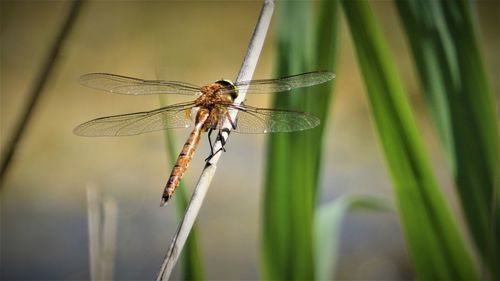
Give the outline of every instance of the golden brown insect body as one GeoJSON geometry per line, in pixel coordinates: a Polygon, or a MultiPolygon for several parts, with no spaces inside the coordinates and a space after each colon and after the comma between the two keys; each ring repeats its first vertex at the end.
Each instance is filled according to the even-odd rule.
{"type": "MultiPolygon", "coordinates": [[[[155,131],[176,128],[186,128],[192,125],[191,114],[191,109],[197,109],[194,128],[178,157],[162,196],[162,206],[170,199],[184,174],[198,144],[203,132],[217,130],[224,130],[224,121],[228,120],[235,132],[246,134],[264,134],[276,132],[295,132],[315,128],[320,122],[319,118],[304,112],[291,110],[255,107],[243,104],[234,104],[235,99],[238,95],[238,88],[244,88],[247,94],[255,94],[285,92],[295,89],[312,86],[330,81],[336,76],[332,73],[325,71],[314,71],[273,79],[264,79],[233,82],[222,80],[200,87],[196,85],[184,82],[161,80],[148,80],[107,73],[91,73],[83,75],[79,80],[83,85],[93,88],[119,94],[130,95],[169,94],[197,96],[194,101],[179,103],[148,111],[128,113],[97,118],[78,125],[74,130],[75,135],[91,137],[104,136],[130,136],[155,131]],[[238,120],[231,120],[229,111],[238,113],[238,120]]],[[[218,151],[212,151],[212,155],[218,151]]]]}
{"type": "Polygon", "coordinates": [[[203,94],[195,100],[195,104],[199,109],[196,115],[195,122],[195,126],[189,137],[185,143],[182,150],[177,159],[163,193],[162,200],[164,206],[173,195],[190,163],[201,137],[202,133],[211,129],[215,129],[221,120],[227,113],[227,105],[232,104],[237,95],[236,89],[232,83],[228,81],[223,80],[201,87],[200,92],[203,94]]]}

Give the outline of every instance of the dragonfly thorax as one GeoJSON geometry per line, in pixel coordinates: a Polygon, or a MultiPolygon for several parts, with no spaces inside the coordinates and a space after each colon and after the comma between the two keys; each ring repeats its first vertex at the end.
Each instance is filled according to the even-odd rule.
{"type": "Polygon", "coordinates": [[[201,106],[207,108],[211,108],[218,105],[225,105],[232,104],[234,100],[237,96],[237,91],[235,86],[229,81],[221,80],[214,83],[206,85],[200,88],[201,96],[197,98],[195,102],[197,106],[201,106]]]}

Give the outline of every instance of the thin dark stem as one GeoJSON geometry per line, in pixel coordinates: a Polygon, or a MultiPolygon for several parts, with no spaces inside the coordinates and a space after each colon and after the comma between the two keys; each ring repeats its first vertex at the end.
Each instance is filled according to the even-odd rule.
{"type": "Polygon", "coordinates": [[[37,103],[53,71],[63,44],[73,27],[77,17],[81,9],[84,0],[76,0],[71,2],[71,5],[67,16],[56,38],[48,56],[42,65],[34,86],[29,95],[28,103],[21,116],[18,124],[16,127],[12,137],[6,146],[4,156],[3,154],[0,172],[0,183],[3,182],[16,151],[18,145],[23,136],[26,129],[29,124],[37,103]]]}

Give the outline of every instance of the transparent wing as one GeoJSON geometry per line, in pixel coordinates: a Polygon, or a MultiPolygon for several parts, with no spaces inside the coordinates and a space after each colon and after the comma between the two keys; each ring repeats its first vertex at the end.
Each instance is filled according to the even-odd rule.
{"type": "Polygon", "coordinates": [[[86,74],[80,77],[80,84],[93,88],[103,90],[114,93],[130,95],[168,94],[195,95],[199,95],[199,87],[188,83],[172,81],[154,80],[146,80],[118,75],[105,73],[89,73],[91,74],[86,74]]]}
{"type": "Polygon", "coordinates": [[[177,104],[150,111],[118,115],[99,118],[84,123],[76,127],[73,132],[77,135],[82,136],[122,136],[135,135],[153,131],[174,128],[188,128],[192,123],[189,117],[190,110],[195,104],[191,102],[189,103],[177,104]]]}
{"type": "Polygon", "coordinates": [[[250,94],[255,94],[277,92],[289,91],[289,90],[303,87],[307,87],[323,83],[331,80],[335,78],[335,74],[330,72],[322,71],[318,71],[314,72],[311,72],[294,75],[276,79],[253,80],[249,81],[243,81],[234,84],[237,86],[248,86],[247,93],[250,94]]]}
{"type": "Polygon", "coordinates": [[[235,108],[239,110],[236,122],[236,129],[233,131],[240,133],[262,133],[285,132],[301,131],[313,128],[320,124],[320,120],[316,117],[304,112],[274,109],[259,108],[243,105],[237,106],[229,106],[229,108],[235,108]]]}

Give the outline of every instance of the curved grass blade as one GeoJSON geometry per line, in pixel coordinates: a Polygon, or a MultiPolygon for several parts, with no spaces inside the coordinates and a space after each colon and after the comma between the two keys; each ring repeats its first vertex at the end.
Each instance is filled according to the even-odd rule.
{"type": "Polygon", "coordinates": [[[360,196],[343,196],[326,205],[319,207],[316,213],[315,218],[316,271],[315,276],[317,280],[335,280],[335,267],[338,257],[340,235],[341,225],[347,213],[353,211],[373,211],[375,212],[392,210],[384,200],[375,198],[360,196]]]}
{"type": "Polygon", "coordinates": [[[458,231],[457,227],[438,186],[421,140],[406,96],[372,11],[369,2],[341,0],[345,12],[356,50],[358,60],[364,79],[374,122],[376,126],[386,161],[392,180],[402,224],[410,254],[415,268],[417,279],[428,280],[477,280],[477,274],[470,256],[458,231]]]}
{"type": "Polygon", "coordinates": [[[494,103],[475,34],[469,3],[465,1],[414,1],[396,1],[398,10],[407,33],[415,63],[424,88],[424,94],[442,139],[443,144],[450,160],[450,164],[468,227],[485,265],[489,268],[492,279],[500,280],[500,244],[498,240],[500,233],[500,207],[498,179],[500,171],[499,162],[498,124],[495,113],[494,103]]]}

